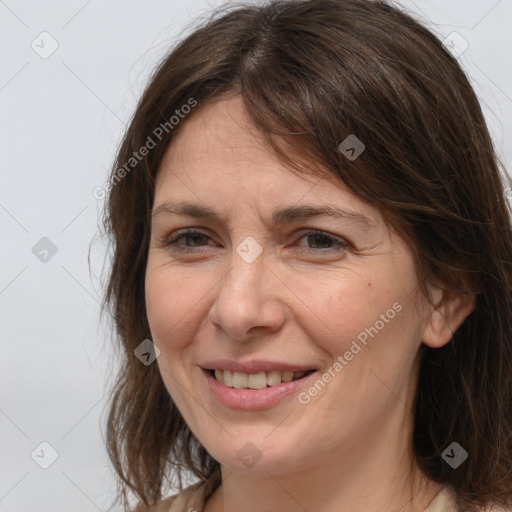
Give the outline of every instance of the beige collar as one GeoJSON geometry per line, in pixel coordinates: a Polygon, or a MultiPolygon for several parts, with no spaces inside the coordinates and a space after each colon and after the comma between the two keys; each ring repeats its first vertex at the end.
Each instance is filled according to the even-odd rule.
{"type": "Polygon", "coordinates": [[[437,494],[424,511],[425,512],[457,512],[458,508],[456,503],[455,494],[453,490],[450,485],[445,485],[438,494],[437,494]]]}
{"type": "MultiPolygon", "coordinates": [[[[192,510],[195,512],[204,512],[204,486],[199,482],[187,488],[176,496],[164,500],[156,507],[150,510],[152,512],[182,512],[192,510]]],[[[441,490],[428,505],[424,512],[457,512],[458,508],[456,504],[455,494],[450,486],[446,485],[441,490]]]]}

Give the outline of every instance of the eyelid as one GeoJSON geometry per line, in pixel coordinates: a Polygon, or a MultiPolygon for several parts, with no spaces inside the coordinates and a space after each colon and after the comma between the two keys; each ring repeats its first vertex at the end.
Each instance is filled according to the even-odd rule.
{"type": "MultiPolygon", "coordinates": [[[[178,242],[184,239],[187,235],[191,236],[196,235],[200,235],[212,240],[212,237],[207,233],[200,229],[196,228],[184,228],[182,229],[175,230],[168,234],[161,237],[158,237],[158,241],[165,247],[172,248],[173,245],[177,245],[178,242]]],[[[193,251],[195,249],[193,247],[189,247],[188,249],[193,251]]],[[[197,247],[196,251],[201,249],[201,247],[197,247]]],[[[183,251],[187,251],[184,248],[183,251]]]]}
{"type": "Polygon", "coordinates": [[[305,229],[299,231],[303,233],[297,238],[295,243],[310,236],[318,235],[323,236],[333,241],[333,247],[322,249],[315,249],[302,246],[298,246],[302,253],[305,251],[314,254],[322,255],[323,254],[330,254],[344,252],[354,246],[347,239],[330,233],[330,232],[319,229],[305,229]]]}

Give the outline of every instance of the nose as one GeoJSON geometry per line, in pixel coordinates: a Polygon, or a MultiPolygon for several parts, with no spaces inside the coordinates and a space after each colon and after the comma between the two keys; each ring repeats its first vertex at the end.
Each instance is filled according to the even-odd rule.
{"type": "Polygon", "coordinates": [[[240,342],[247,342],[256,337],[260,338],[280,329],[286,317],[285,312],[285,307],[282,302],[282,291],[285,286],[272,269],[267,264],[263,252],[251,263],[239,255],[234,248],[230,260],[230,267],[218,284],[217,295],[209,313],[209,319],[218,328],[224,331],[223,337],[240,342]]]}

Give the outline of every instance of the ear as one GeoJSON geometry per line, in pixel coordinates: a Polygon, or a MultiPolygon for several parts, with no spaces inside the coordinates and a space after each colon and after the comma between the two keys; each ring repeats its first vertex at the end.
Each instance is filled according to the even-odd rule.
{"type": "Polygon", "coordinates": [[[451,341],[452,336],[463,322],[471,313],[474,309],[475,305],[475,296],[470,294],[458,294],[436,286],[430,286],[431,296],[433,298],[434,306],[428,304],[429,309],[429,313],[422,337],[422,342],[428,346],[434,348],[439,348],[451,341]]]}

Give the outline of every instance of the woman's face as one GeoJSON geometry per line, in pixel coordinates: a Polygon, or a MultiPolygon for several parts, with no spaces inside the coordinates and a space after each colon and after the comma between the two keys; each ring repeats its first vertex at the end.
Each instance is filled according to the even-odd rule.
{"type": "Polygon", "coordinates": [[[157,362],[166,387],[191,430],[215,459],[237,471],[268,471],[275,475],[319,465],[333,459],[356,462],[361,455],[385,445],[406,449],[410,442],[411,413],[418,368],[417,353],[430,318],[430,309],[420,293],[411,253],[401,238],[387,230],[380,213],[334,181],[300,178],[282,165],[246,120],[240,99],[235,98],[206,106],[187,121],[167,152],[157,175],[151,238],[145,284],[147,312],[153,340],[160,352],[157,362]],[[326,205],[348,212],[340,216],[308,215],[326,205]],[[233,374],[218,372],[228,385],[216,381],[205,369],[247,370],[233,374]],[[317,370],[298,381],[286,382],[292,370],[317,370]],[[170,212],[177,203],[198,206],[180,214],[170,212]],[[188,230],[195,231],[169,245],[165,243],[188,230]],[[206,210],[216,212],[216,216],[198,215],[206,210]],[[242,389],[249,385],[260,389],[242,389]]]}

